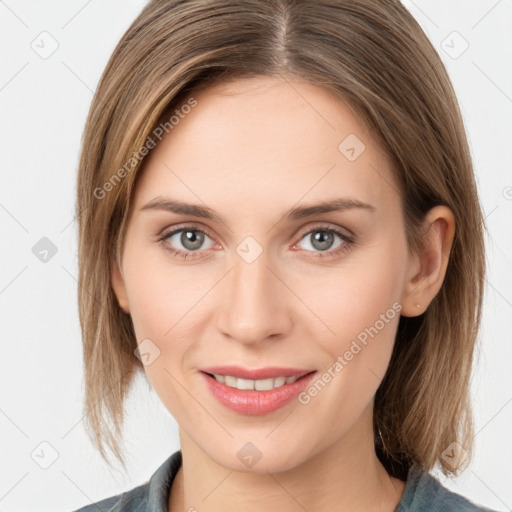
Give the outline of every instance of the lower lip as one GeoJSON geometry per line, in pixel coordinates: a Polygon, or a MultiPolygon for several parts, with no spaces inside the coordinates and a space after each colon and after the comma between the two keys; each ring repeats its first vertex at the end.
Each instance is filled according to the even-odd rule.
{"type": "Polygon", "coordinates": [[[249,415],[262,415],[270,413],[279,409],[290,402],[309,385],[316,372],[307,375],[290,384],[286,384],[280,387],[265,391],[247,390],[241,390],[229,386],[216,380],[205,373],[201,372],[205,379],[208,387],[216,399],[222,404],[232,410],[239,413],[249,415]]]}

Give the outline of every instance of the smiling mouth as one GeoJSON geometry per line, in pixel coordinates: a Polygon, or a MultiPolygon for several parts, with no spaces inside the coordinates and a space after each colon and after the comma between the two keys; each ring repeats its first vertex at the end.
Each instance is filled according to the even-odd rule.
{"type": "Polygon", "coordinates": [[[315,370],[296,376],[280,376],[263,379],[246,379],[229,375],[214,374],[206,372],[203,372],[211,378],[227,386],[241,390],[269,391],[292,383],[304,378],[312,373],[315,373],[315,370]]]}
{"type": "Polygon", "coordinates": [[[239,367],[230,366],[228,367],[213,367],[199,371],[210,392],[218,402],[235,413],[256,416],[261,416],[272,413],[291,403],[311,382],[315,377],[317,370],[311,370],[277,367],[250,370],[239,367]],[[239,375],[257,377],[259,379],[251,379],[239,377],[239,375]],[[238,375],[229,375],[234,372],[238,375]]]}

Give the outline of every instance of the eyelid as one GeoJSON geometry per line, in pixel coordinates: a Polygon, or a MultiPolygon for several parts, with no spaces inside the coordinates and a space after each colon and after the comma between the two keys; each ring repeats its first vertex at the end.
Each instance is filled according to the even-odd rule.
{"type": "Polygon", "coordinates": [[[199,231],[204,233],[209,236],[213,241],[216,238],[210,233],[208,228],[202,225],[191,222],[186,222],[180,224],[174,225],[170,227],[167,227],[162,230],[156,235],[159,240],[161,240],[168,237],[176,232],[189,230],[192,231],[199,231]]]}
{"type": "Polygon", "coordinates": [[[353,231],[347,228],[343,228],[336,225],[332,225],[328,222],[319,221],[312,226],[303,231],[299,230],[300,234],[301,233],[299,241],[302,240],[305,235],[307,235],[316,230],[332,231],[338,234],[345,239],[349,240],[350,242],[354,242],[356,237],[353,231]],[[345,230],[348,234],[344,232],[345,230]]]}

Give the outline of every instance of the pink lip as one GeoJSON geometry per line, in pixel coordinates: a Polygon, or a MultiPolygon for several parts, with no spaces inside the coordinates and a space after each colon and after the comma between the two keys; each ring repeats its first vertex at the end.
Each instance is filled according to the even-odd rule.
{"type": "MultiPolygon", "coordinates": [[[[262,415],[270,413],[277,410],[290,402],[309,385],[316,372],[311,373],[300,378],[293,382],[274,389],[265,391],[249,390],[240,390],[217,381],[212,377],[206,373],[200,372],[205,380],[208,387],[215,398],[224,406],[238,413],[249,415],[262,415]]],[[[280,376],[285,376],[281,372],[280,376]]],[[[233,375],[228,372],[227,375],[233,375]]]]}
{"type": "Polygon", "coordinates": [[[315,370],[313,369],[284,368],[276,367],[269,367],[258,369],[248,369],[238,366],[232,366],[226,365],[224,366],[220,366],[204,368],[201,370],[206,373],[220,375],[228,375],[244,379],[257,380],[280,377],[280,376],[289,377],[295,376],[300,377],[315,370]]]}

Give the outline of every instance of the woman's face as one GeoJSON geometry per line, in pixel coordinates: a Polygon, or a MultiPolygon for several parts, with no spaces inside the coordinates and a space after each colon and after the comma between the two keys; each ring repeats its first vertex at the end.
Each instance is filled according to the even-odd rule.
{"type": "Polygon", "coordinates": [[[112,284],[121,303],[130,313],[150,384],[180,426],[180,433],[222,466],[243,471],[249,457],[262,457],[251,471],[280,471],[292,468],[327,449],[338,449],[348,456],[349,442],[373,437],[371,425],[373,398],[389,364],[411,261],[406,242],[400,197],[385,155],[348,107],[318,86],[295,80],[260,78],[221,84],[194,95],[197,105],[181,110],[167,136],[150,152],[137,185],[127,227],[120,274],[115,270],[112,284]],[[214,384],[204,369],[228,364],[251,370],[271,367],[292,368],[315,373],[306,378],[307,385],[285,384],[280,391],[239,391],[225,383],[214,384]],[[195,214],[191,208],[172,211],[171,202],[193,205],[210,216],[195,214]],[[307,210],[313,206],[338,201],[339,209],[307,210]],[[219,389],[219,399],[211,389],[219,389]]]}

